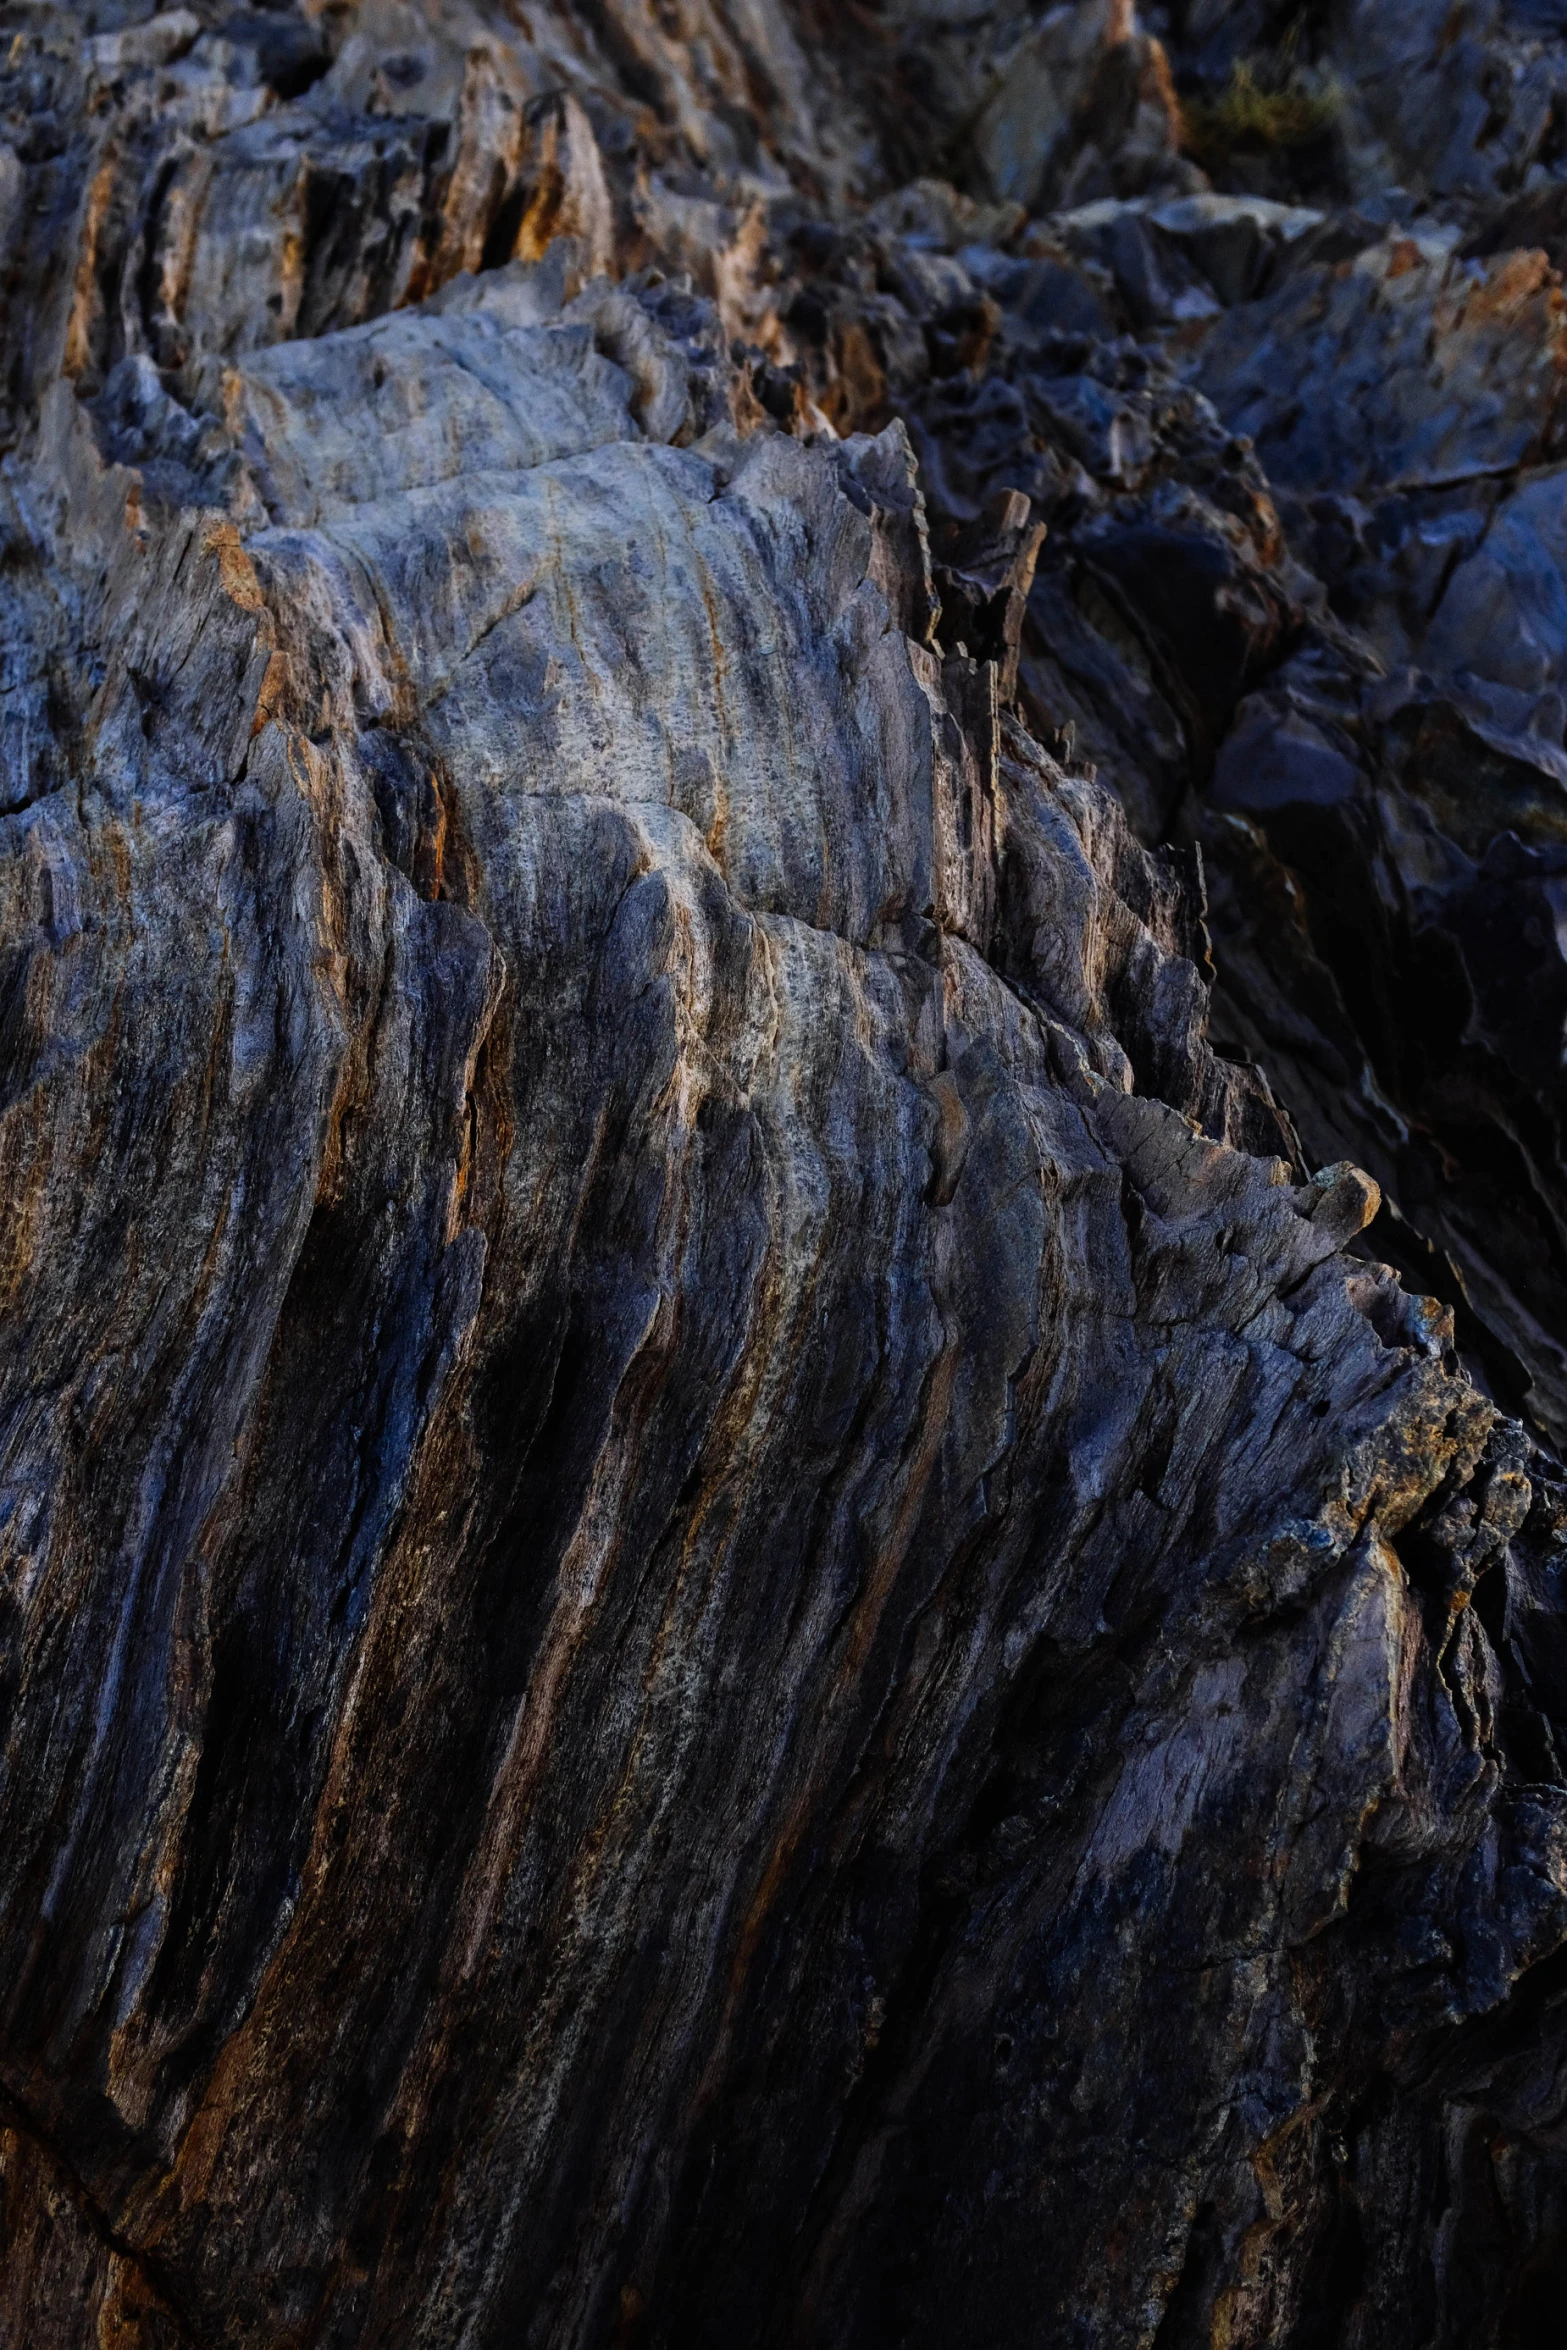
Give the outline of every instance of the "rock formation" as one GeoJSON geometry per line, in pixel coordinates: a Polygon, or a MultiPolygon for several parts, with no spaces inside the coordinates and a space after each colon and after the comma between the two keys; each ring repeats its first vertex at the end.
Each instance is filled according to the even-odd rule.
{"type": "Polygon", "coordinates": [[[0,2332],[25,2350],[881,2350],[1543,2350],[1567,2285],[1567,346],[1567,9],[1541,0],[1188,0],[1138,15],[1126,0],[272,0],[36,0],[0,6],[0,2332]]]}

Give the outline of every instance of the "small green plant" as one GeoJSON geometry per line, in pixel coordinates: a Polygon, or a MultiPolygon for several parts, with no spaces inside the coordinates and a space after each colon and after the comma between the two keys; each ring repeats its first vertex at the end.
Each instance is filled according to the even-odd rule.
{"type": "Polygon", "coordinates": [[[1220,165],[1233,153],[1302,148],[1317,144],[1331,132],[1343,102],[1336,86],[1306,87],[1292,76],[1282,87],[1268,87],[1249,62],[1237,61],[1228,84],[1216,99],[1188,101],[1182,106],[1183,148],[1194,160],[1208,168],[1220,165]]]}

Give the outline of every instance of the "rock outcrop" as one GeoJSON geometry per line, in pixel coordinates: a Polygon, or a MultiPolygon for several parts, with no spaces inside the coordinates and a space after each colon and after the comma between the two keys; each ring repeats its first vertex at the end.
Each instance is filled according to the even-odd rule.
{"type": "Polygon", "coordinates": [[[0,2333],[36,2350],[443,2345],[1455,2350],[1553,2341],[1567,2270],[1567,1173],[1567,447],[1567,11],[985,4],[407,0],[63,6],[0,6],[0,2333]]]}

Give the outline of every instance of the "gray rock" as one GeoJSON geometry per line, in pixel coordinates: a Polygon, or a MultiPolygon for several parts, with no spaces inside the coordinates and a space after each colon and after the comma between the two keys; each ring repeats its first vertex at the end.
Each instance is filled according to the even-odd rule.
{"type": "Polygon", "coordinates": [[[203,6],[31,10],[0,55],[13,236],[0,332],[0,1169],[0,2337],[29,2343],[914,2344],[1462,2344],[1539,2339],[1562,2252],[1560,1951],[1567,1945],[1560,1101],[1566,883],[1548,491],[1559,297],[1540,265],[1454,260],[1473,222],[1368,242],[1341,277],[1304,228],[1183,165],[1169,53],[1129,13],[912,4],[871,27],[777,10],[203,6]],[[1418,569],[1443,466],[1504,485],[1418,569]],[[1418,501],[1381,577],[1345,522],[1418,501]],[[1348,554],[1314,577],[1291,536],[1339,517],[1348,554]],[[939,129],[968,190],[905,168],[939,129]],[[1359,585],[1398,662],[1337,608],[1359,585]],[[1506,612],[1540,613],[1532,669],[1506,612]]]}

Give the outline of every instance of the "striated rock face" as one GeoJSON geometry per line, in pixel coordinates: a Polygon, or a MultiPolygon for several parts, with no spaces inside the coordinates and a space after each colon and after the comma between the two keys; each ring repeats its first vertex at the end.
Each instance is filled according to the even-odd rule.
{"type": "Polygon", "coordinates": [[[0,2341],[42,2350],[390,2346],[1534,2350],[1557,2337],[1567,2246],[1567,1188],[1560,1149],[1567,910],[1567,417],[1556,11],[1384,9],[947,5],[201,5],[0,6],[0,2341]],[[1472,49],[1501,99],[1467,132],[1442,95],[1472,49]]]}

